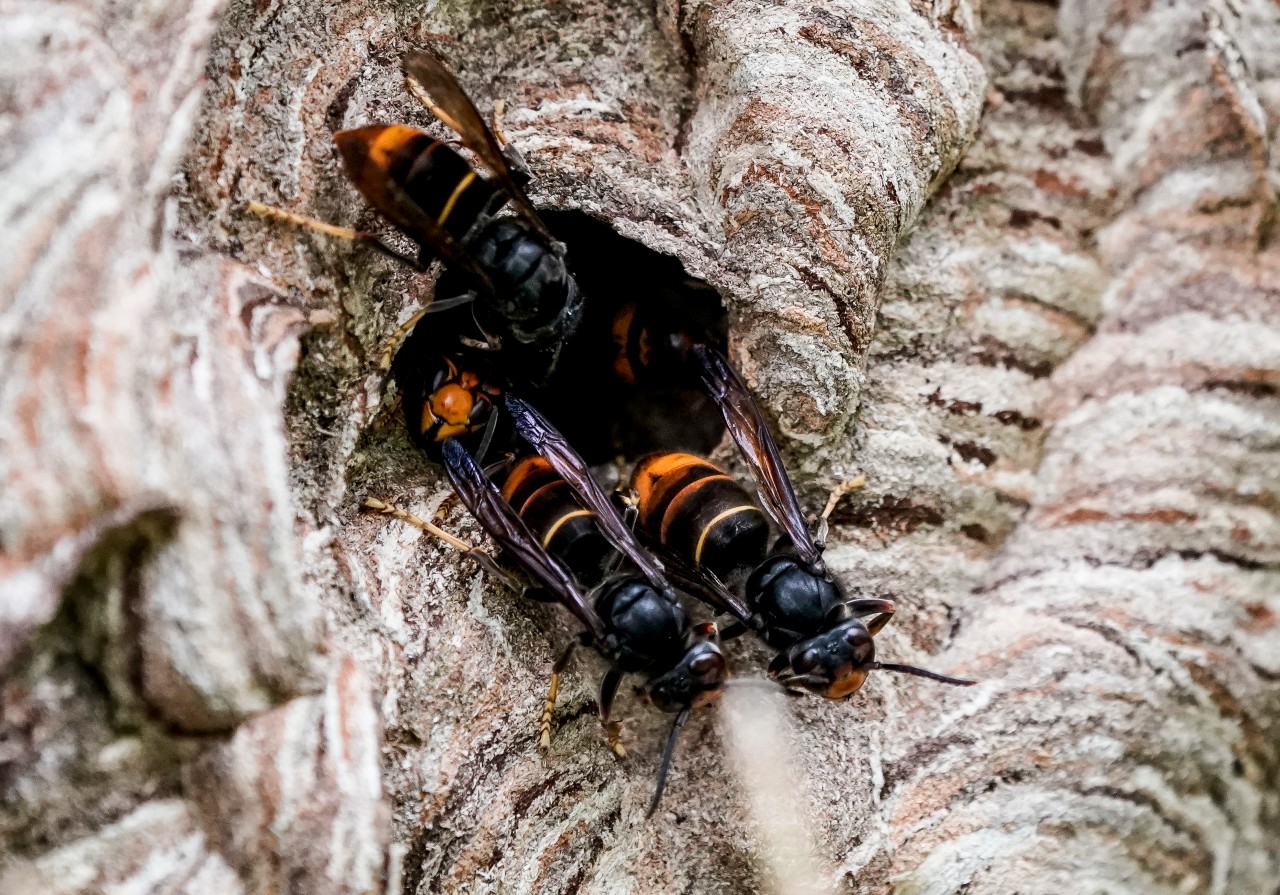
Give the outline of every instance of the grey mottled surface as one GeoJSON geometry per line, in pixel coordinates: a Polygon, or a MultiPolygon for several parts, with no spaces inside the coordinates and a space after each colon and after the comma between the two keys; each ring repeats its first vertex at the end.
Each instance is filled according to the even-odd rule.
{"type": "MultiPolygon", "coordinates": [[[[795,766],[818,872],[842,892],[1267,892],[1280,866],[1279,780],[1280,296],[1276,291],[1274,139],[1280,115],[1280,12],[1266,0],[1018,2],[676,3],[320,3],[68,4],[0,1],[0,217],[0,643],[0,851],[5,891],[280,892],[743,892],[767,885],[746,796],[734,787],[713,713],[692,721],[662,814],[643,822],[663,721],[627,699],[629,765],[618,765],[598,741],[587,662],[562,692],[555,744],[543,759],[532,738],[546,673],[567,627],[551,608],[519,603],[434,542],[356,511],[366,494],[427,511],[446,489],[395,428],[374,427],[381,341],[430,295],[431,284],[380,257],[244,215],[242,203],[258,199],[344,224],[378,224],[339,172],[331,131],[373,121],[427,122],[396,74],[407,48],[436,46],[480,102],[507,100],[506,130],[532,163],[538,203],[582,210],[683,263],[722,292],[733,319],[732,354],[778,424],[810,507],[832,481],[865,471],[869,483],[838,506],[828,556],[851,592],[899,600],[880,655],[984,679],[965,692],[881,674],[851,704],[790,703],[795,766]]],[[[768,657],[742,643],[732,654],[748,670],[768,657]]],[[[476,529],[452,506],[444,523],[473,539],[476,529]]]]}

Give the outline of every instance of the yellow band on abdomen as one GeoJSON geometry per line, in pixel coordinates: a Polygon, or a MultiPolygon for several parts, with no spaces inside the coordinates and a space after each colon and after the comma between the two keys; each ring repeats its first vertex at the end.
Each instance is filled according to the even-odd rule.
{"type": "Polygon", "coordinates": [[[468,171],[468,173],[460,180],[444,206],[437,219],[437,224],[443,226],[461,195],[476,178],[477,174],[473,171],[468,171]]]}
{"type": "Polygon", "coordinates": [[[747,511],[760,512],[758,508],[752,505],[741,505],[722,512],[713,518],[704,528],[700,535],[695,549],[693,558],[696,565],[701,565],[701,554],[710,532],[718,523],[731,516],[747,511]]]}
{"type": "Polygon", "coordinates": [[[542,545],[543,549],[549,549],[549,544],[559,529],[564,524],[571,519],[583,516],[590,516],[592,512],[586,509],[581,509],[564,514],[559,518],[543,538],[542,545]]]}

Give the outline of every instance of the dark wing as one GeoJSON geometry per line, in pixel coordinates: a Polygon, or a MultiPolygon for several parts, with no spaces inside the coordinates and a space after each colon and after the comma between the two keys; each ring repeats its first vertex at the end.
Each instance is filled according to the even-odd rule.
{"type": "Polygon", "coordinates": [[[657,550],[661,557],[668,577],[682,590],[720,613],[728,613],[740,621],[747,622],[751,617],[751,612],[744,602],[730,590],[719,578],[700,568],[690,566],[675,554],[665,551],[657,550]]]}
{"type": "Polygon", "coordinates": [[[815,544],[795,495],[794,488],[782,462],[779,450],[761,410],[755,399],[725,358],[708,345],[696,345],[693,350],[704,384],[721,410],[730,434],[750,467],[766,507],[775,521],[791,539],[797,556],[808,565],[821,564],[821,552],[815,544]]]}
{"type": "Polygon", "coordinates": [[[643,575],[660,591],[674,597],[661,565],[639,542],[620,516],[616,508],[592,476],[586,463],[558,431],[532,406],[506,391],[503,402],[518,432],[572,487],[583,505],[594,513],[597,523],[610,541],[632,561],[643,575]]]}
{"type": "Polygon", "coordinates": [[[446,474],[462,502],[490,536],[500,545],[514,555],[522,568],[541,586],[560,600],[599,641],[607,635],[605,626],[570,574],[546,552],[525,524],[489,480],[471,455],[457,440],[451,438],[444,441],[443,458],[446,474]]]}
{"type": "Polygon", "coordinates": [[[464,146],[478,157],[490,171],[519,212],[547,240],[554,242],[554,237],[545,226],[521,185],[514,176],[509,164],[496,139],[474,104],[461,87],[452,73],[437,56],[428,51],[419,51],[408,56],[404,64],[404,71],[410,89],[432,114],[458,134],[464,146]]]}
{"type": "Polygon", "coordinates": [[[431,218],[396,184],[388,182],[386,186],[386,197],[394,203],[396,214],[400,216],[417,241],[427,246],[438,255],[447,267],[464,273],[476,287],[489,295],[494,295],[494,287],[488,275],[452,235],[431,218]]]}

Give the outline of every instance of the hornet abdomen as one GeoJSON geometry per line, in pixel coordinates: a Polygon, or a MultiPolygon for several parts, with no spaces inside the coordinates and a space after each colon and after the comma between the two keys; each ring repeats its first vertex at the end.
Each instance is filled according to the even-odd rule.
{"type": "Polygon", "coordinates": [[[743,487],[716,465],[692,454],[668,452],[648,455],[638,463],[632,475],[631,487],[637,498],[639,513],[638,524],[643,535],[692,565],[702,567],[723,578],[739,568],[755,567],[764,559],[769,533],[766,517],[743,487]]]}
{"type": "Polygon", "coordinates": [[[542,456],[532,455],[520,461],[509,473],[502,487],[502,495],[512,506],[548,552],[563,562],[580,582],[589,587],[601,581],[603,565],[612,552],[612,547],[596,524],[594,515],[578,503],[571,487],[542,456]]]}
{"type": "MultiPolygon", "coordinates": [[[[401,125],[373,125],[336,134],[335,138],[351,172],[352,179],[375,207],[412,236],[416,230],[412,218],[403,211],[405,198],[462,244],[479,219],[492,213],[501,203],[495,187],[478,175],[462,156],[446,144],[417,129],[401,125]]],[[[417,240],[425,246],[430,242],[426,237],[417,240]]]]}

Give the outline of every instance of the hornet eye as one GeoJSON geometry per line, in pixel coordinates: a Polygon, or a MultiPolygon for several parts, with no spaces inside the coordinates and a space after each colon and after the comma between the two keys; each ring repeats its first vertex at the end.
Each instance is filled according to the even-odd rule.
{"type": "Polygon", "coordinates": [[[821,656],[819,650],[815,648],[810,648],[800,655],[793,663],[793,667],[795,671],[801,674],[807,674],[819,665],[821,656]]]}

